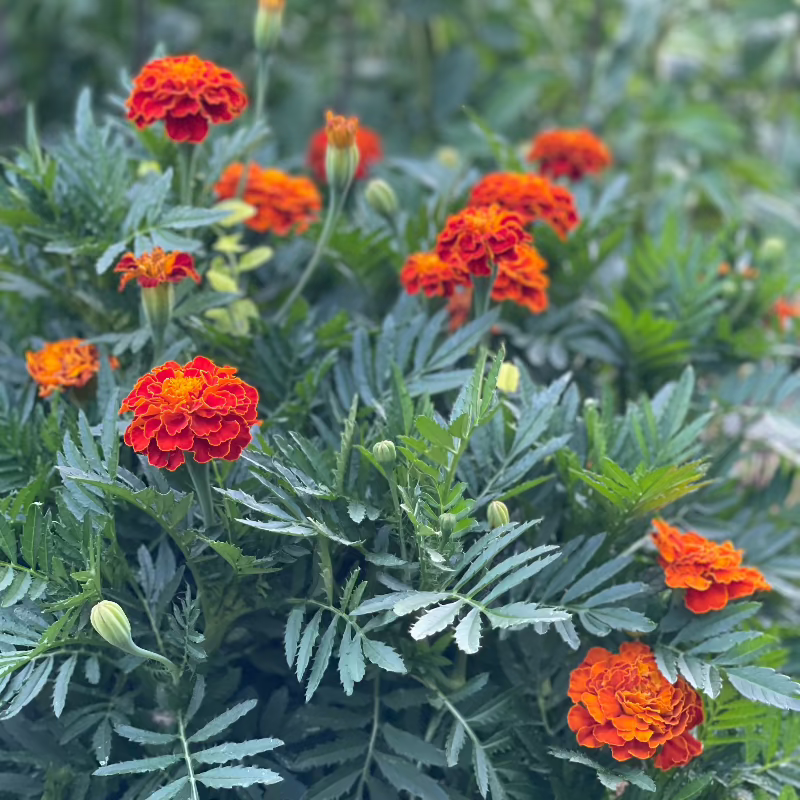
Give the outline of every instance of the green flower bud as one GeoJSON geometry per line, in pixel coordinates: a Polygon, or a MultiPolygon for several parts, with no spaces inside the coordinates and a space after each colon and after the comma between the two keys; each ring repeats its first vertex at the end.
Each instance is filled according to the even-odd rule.
{"type": "Polygon", "coordinates": [[[489,505],[487,511],[487,518],[491,529],[493,529],[508,524],[510,520],[510,516],[507,506],[500,501],[492,501],[489,505]]]}
{"type": "Polygon", "coordinates": [[[458,169],[461,165],[461,156],[459,152],[456,148],[448,146],[443,146],[438,149],[435,156],[437,161],[442,165],[453,170],[458,169]]]}
{"type": "Polygon", "coordinates": [[[394,464],[396,460],[396,451],[395,446],[392,441],[385,440],[374,444],[372,451],[373,455],[381,466],[391,468],[394,464]]]}
{"type": "Polygon", "coordinates": [[[367,185],[365,189],[365,199],[372,209],[383,216],[391,219],[397,213],[399,205],[397,197],[392,187],[385,181],[381,179],[373,179],[367,185]]]}
{"type": "Polygon", "coordinates": [[[270,52],[277,44],[281,36],[283,25],[283,15],[285,0],[260,0],[254,23],[254,40],[256,49],[263,54],[270,52]]]}
{"type": "Polygon", "coordinates": [[[457,519],[455,515],[451,513],[444,513],[439,517],[440,528],[443,534],[447,537],[451,536],[455,529],[457,523],[457,519]]]}
{"type": "Polygon", "coordinates": [[[338,148],[329,144],[326,150],[326,173],[328,184],[340,192],[345,192],[352,182],[358,168],[360,160],[360,152],[356,144],[346,148],[338,148]]]}
{"type": "Polygon", "coordinates": [[[773,263],[781,260],[786,255],[786,243],[784,239],[776,237],[768,237],[759,248],[758,255],[759,260],[768,263],[773,263]]]}

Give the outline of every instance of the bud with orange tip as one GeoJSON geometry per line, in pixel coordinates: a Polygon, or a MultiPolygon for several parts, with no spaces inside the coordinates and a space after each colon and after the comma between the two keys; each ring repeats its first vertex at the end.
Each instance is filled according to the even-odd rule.
{"type": "Polygon", "coordinates": [[[347,117],[335,115],[332,111],[328,111],[326,117],[326,132],[327,138],[326,161],[326,174],[329,185],[337,191],[344,192],[348,189],[356,173],[360,159],[360,154],[357,144],[357,139],[359,120],[355,117],[347,117]]]}

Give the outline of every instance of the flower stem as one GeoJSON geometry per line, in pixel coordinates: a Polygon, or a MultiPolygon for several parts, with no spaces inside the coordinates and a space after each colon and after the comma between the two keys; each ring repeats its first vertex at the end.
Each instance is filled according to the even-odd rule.
{"type": "Polygon", "coordinates": [[[329,242],[345,200],[349,186],[339,196],[331,185],[329,203],[327,216],[320,236],[313,254],[300,278],[289,295],[276,313],[273,322],[278,323],[283,321],[313,275],[329,242]]]}
{"type": "Polygon", "coordinates": [[[185,462],[194,487],[203,517],[205,528],[208,529],[213,525],[214,519],[214,513],[208,464],[201,464],[195,461],[192,455],[185,462]]]}
{"type": "Polygon", "coordinates": [[[150,328],[153,342],[153,356],[154,364],[158,363],[164,347],[166,331],[170,321],[174,300],[174,285],[170,283],[165,283],[158,286],[141,290],[142,303],[146,319],[150,328]]]}
{"type": "Polygon", "coordinates": [[[182,713],[178,714],[179,730],[179,734],[183,751],[184,759],[186,766],[190,789],[190,796],[191,800],[199,800],[198,790],[186,734],[185,725],[182,713]]]}
{"type": "Polygon", "coordinates": [[[194,174],[196,170],[197,154],[199,149],[199,145],[187,143],[179,144],[179,152],[178,156],[180,177],[180,201],[183,206],[193,206],[193,201],[194,174]]]}
{"type": "MultiPolygon", "coordinates": [[[[269,83],[269,71],[270,61],[269,54],[259,52],[256,77],[254,120],[255,125],[260,120],[265,117],[266,99],[269,83]]],[[[265,124],[267,119],[264,119],[265,124]]]]}

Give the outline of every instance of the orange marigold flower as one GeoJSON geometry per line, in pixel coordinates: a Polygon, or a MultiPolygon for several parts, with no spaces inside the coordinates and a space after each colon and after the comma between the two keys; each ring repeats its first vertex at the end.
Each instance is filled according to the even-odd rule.
{"type": "Polygon", "coordinates": [[[471,286],[455,291],[449,299],[447,307],[450,317],[449,329],[452,333],[465,325],[469,319],[472,309],[474,290],[471,286]]]}
{"type": "MultiPolygon", "coordinates": [[[[70,338],[52,343],[48,343],[39,351],[26,353],[26,366],[31,377],[39,386],[39,396],[48,397],[58,390],[64,388],[79,388],[85,386],[101,368],[100,357],[97,347],[79,338],[70,338]]],[[[117,359],[111,359],[112,369],[119,365],[117,359]]]]}
{"type": "Polygon", "coordinates": [[[540,163],[540,170],[542,174],[555,179],[563,176],[577,181],[587,174],[600,172],[612,165],[612,157],[609,149],[605,143],[590,131],[583,130],[555,130],[542,133],[535,137],[528,157],[529,161],[540,163]]]}
{"type": "Polygon", "coordinates": [[[549,180],[539,175],[509,172],[486,175],[471,191],[469,206],[485,206],[496,204],[519,215],[527,225],[540,219],[550,225],[563,239],[579,222],[579,218],[572,195],[568,190],[551,184],[549,180]]]}
{"type": "Polygon", "coordinates": [[[785,298],[781,298],[775,302],[772,309],[773,313],[777,316],[781,329],[785,331],[790,327],[791,320],[800,317],[800,304],[790,301],[785,298]]]}
{"type": "Polygon", "coordinates": [[[662,771],[685,765],[703,752],[703,746],[690,732],[705,719],[702,697],[681,677],[671,685],[659,670],[653,653],[649,646],[637,642],[621,644],[619,655],[602,648],[591,648],[582,664],[571,673],[568,694],[574,705],[568,713],[568,727],[575,733],[579,745],[593,749],[608,745],[615,760],[648,759],[655,756],[655,766],[662,771]]]}
{"type": "Polygon", "coordinates": [[[495,204],[483,207],[470,207],[450,217],[437,239],[436,252],[442,260],[477,276],[488,276],[492,274],[492,265],[505,258],[513,258],[516,247],[533,239],[525,229],[524,220],[519,215],[495,204]]]}
{"type": "Polygon", "coordinates": [[[250,428],[257,423],[257,409],[259,398],[257,390],[237,377],[234,367],[218,367],[207,358],[199,356],[182,366],[172,361],[157,367],[139,379],[131,392],[122,403],[120,414],[132,411],[135,417],[124,434],[124,442],[138,453],[146,454],[150,465],[174,471],[185,462],[185,453],[193,453],[195,462],[206,463],[214,459],[237,460],[252,439],[250,428]]]}
{"type": "Polygon", "coordinates": [[[443,261],[434,253],[415,253],[409,257],[401,273],[401,280],[407,292],[413,295],[417,294],[422,290],[428,297],[437,296],[452,297],[456,286],[470,286],[470,279],[469,274],[453,265],[443,261]]]}
{"type": "MultiPolygon", "coordinates": [[[[292,230],[299,234],[304,233],[316,219],[322,207],[322,198],[316,186],[306,177],[289,175],[277,169],[266,169],[256,164],[250,164],[247,171],[247,178],[241,193],[241,198],[256,209],[256,214],[245,222],[247,226],[261,233],[271,231],[279,236],[287,236],[292,230]]],[[[215,192],[220,199],[238,198],[245,167],[240,162],[227,167],[215,187],[215,192]]]]}
{"type": "Polygon", "coordinates": [[[165,120],[167,136],[175,142],[201,143],[207,137],[210,124],[230,123],[245,110],[248,101],[242,84],[233,73],[194,55],[185,55],[159,59],[146,64],[134,81],[133,89],[127,101],[128,118],[141,130],[161,120],[165,120]]]}
{"type": "Polygon", "coordinates": [[[550,281],[545,273],[547,264],[534,247],[523,245],[517,248],[513,258],[504,259],[498,262],[498,273],[492,290],[491,299],[497,302],[511,301],[526,308],[535,314],[541,313],[548,308],[548,299],[547,290],[550,281]]]}
{"type": "MultiPolygon", "coordinates": [[[[359,181],[367,178],[372,167],[383,159],[383,149],[381,137],[374,131],[359,124],[354,138],[359,151],[360,159],[354,178],[359,181]]],[[[311,138],[307,157],[309,166],[321,185],[327,183],[325,160],[328,141],[327,129],[323,129],[316,132],[311,138]]]]}
{"type": "Polygon", "coordinates": [[[684,533],[661,520],[655,519],[654,524],[656,531],[652,537],[659,554],[659,563],[664,570],[667,587],[678,589],[686,589],[685,602],[687,608],[697,614],[724,609],[729,602],[738,598],[753,595],[756,591],[772,589],[761,572],[754,568],[741,566],[744,551],[735,549],[729,540],[720,545],[693,532],[684,533]]]}
{"type": "Polygon", "coordinates": [[[326,124],[325,131],[328,145],[335,148],[344,150],[348,149],[357,143],[357,136],[359,128],[359,121],[357,117],[346,117],[341,115],[337,115],[329,109],[326,113],[326,124]]]}
{"type": "Polygon", "coordinates": [[[160,246],[149,252],[138,257],[130,252],[125,254],[115,268],[114,272],[121,273],[119,291],[123,291],[128,283],[136,279],[141,288],[153,288],[165,283],[176,284],[189,277],[199,284],[201,279],[195,268],[194,259],[189,253],[175,252],[166,253],[160,246]]]}

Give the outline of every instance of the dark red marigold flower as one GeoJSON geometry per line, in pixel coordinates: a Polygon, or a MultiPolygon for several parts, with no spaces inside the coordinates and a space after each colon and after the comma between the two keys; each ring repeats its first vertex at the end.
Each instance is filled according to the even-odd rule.
{"type": "Polygon", "coordinates": [[[681,677],[671,685],[659,670],[653,653],[648,645],[637,643],[622,643],[619,654],[614,654],[603,648],[592,648],[580,666],[571,673],[568,694],[574,705],[568,713],[568,728],[576,733],[578,745],[591,748],[610,747],[613,758],[618,761],[655,758],[654,764],[659,769],[666,770],[685,765],[703,752],[703,746],[690,732],[705,719],[702,697],[681,677]]]}
{"type": "Polygon", "coordinates": [[[207,136],[211,124],[229,123],[244,111],[248,103],[243,85],[233,73],[194,55],[185,55],[159,59],[146,64],[134,81],[133,89],[127,101],[128,117],[139,129],[144,129],[158,121],[165,120],[167,136],[175,142],[201,143],[207,136]]]}
{"type": "Polygon", "coordinates": [[[161,247],[156,247],[153,251],[137,256],[130,252],[124,255],[113,271],[121,274],[119,291],[123,291],[129,282],[136,280],[141,288],[153,288],[165,283],[176,284],[189,277],[199,284],[201,279],[195,268],[194,259],[189,253],[175,252],[166,253],[161,247]]]}
{"type": "MultiPolygon", "coordinates": [[[[339,147],[340,142],[346,144],[352,131],[347,119],[333,115],[326,127],[316,132],[311,138],[307,158],[309,167],[320,184],[327,184],[326,167],[326,155],[329,139],[339,147]],[[344,124],[340,124],[339,120],[344,120],[344,124]]],[[[354,176],[355,181],[367,178],[373,166],[383,160],[383,147],[380,135],[371,129],[359,124],[356,119],[355,142],[359,150],[360,160],[354,176]]]]}
{"type": "Polygon", "coordinates": [[[588,174],[601,172],[611,166],[612,158],[609,148],[601,139],[588,130],[554,130],[542,133],[535,137],[527,159],[532,162],[539,162],[541,174],[554,179],[562,177],[578,180],[588,174]]]}
{"type": "Polygon", "coordinates": [[[245,185],[240,189],[245,167],[240,162],[226,168],[214,190],[221,200],[238,197],[256,209],[256,214],[245,222],[247,226],[260,233],[271,232],[279,236],[285,236],[293,231],[298,234],[304,233],[317,218],[322,206],[322,198],[315,184],[306,177],[291,176],[277,169],[266,169],[256,164],[249,164],[245,185]]]}
{"type": "Polygon", "coordinates": [[[471,286],[469,273],[441,260],[435,253],[416,253],[409,257],[401,273],[401,281],[408,293],[414,295],[422,291],[429,297],[436,296],[452,297],[456,286],[471,286]]]}
{"type": "Polygon", "coordinates": [[[450,217],[437,240],[436,253],[444,261],[475,276],[488,276],[492,274],[492,267],[504,258],[511,258],[519,245],[531,241],[532,237],[525,229],[524,220],[517,214],[496,204],[485,207],[470,207],[450,217]]]}
{"type": "Polygon", "coordinates": [[[497,302],[511,301],[536,314],[544,312],[548,307],[549,302],[547,292],[549,280],[545,272],[548,265],[533,246],[523,245],[515,250],[513,258],[506,258],[499,261],[497,276],[492,290],[491,299],[497,302]]]}
{"type": "Polygon", "coordinates": [[[132,411],[135,416],[124,436],[124,442],[138,453],[146,454],[151,465],[173,471],[185,463],[185,453],[193,453],[195,462],[206,463],[214,459],[237,460],[252,439],[250,428],[257,423],[258,391],[235,376],[237,371],[234,367],[218,367],[206,357],[198,356],[183,366],[170,361],[140,378],[122,405],[120,413],[132,411]]]}
{"type": "Polygon", "coordinates": [[[549,180],[540,175],[508,172],[489,174],[473,187],[470,197],[469,205],[475,207],[496,204],[519,215],[527,225],[539,220],[546,222],[563,238],[579,224],[579,218],[572,195],[567,189],[551,184],[549,180]]]}
{"type": "MultiPolygon", "coordinates": [[[[39,386],[39,396],[45,398],[50,396],[58,390],[68,388],[82,388],[99,372],[101,365],[99,352],[96,346],[77,338],[70,338],[52,343],[48,343],[39,351],[27,351],[26,356],[27,369],[31,377],[39,386]]],[[[118,360],[113,357],[110,361],[112,368],[118,368],[118,360]]]]}
{"type": "Polygon", "coordinates": [[[769,591],[771,587],[758,569],[750,567],[742,567],[743,551],[735,549],[729,540],[720,545],[693,532],[684,533],[661,520],[654,520],[655,532],[652,537],[659,554],[659,563],[664,570],[666,583],[670,588],[686,589],[685,602],[687,608],[695,613],[700,614],[724,609],[730,600],[753,595],[758,590],[769,591]]]}

